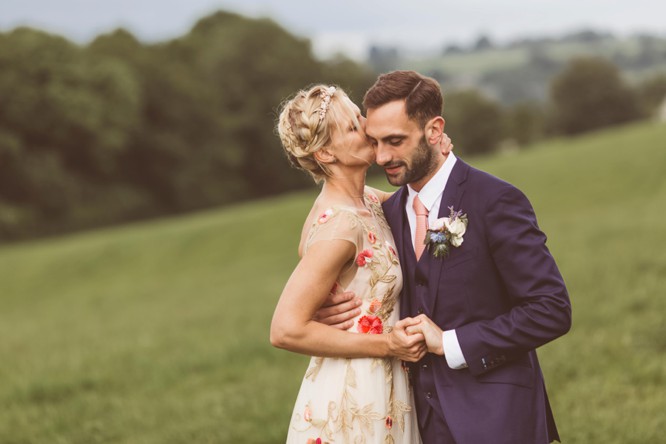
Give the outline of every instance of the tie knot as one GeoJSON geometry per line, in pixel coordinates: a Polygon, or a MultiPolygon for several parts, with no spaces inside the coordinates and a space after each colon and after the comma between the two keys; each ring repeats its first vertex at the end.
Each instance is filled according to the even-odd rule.
{"type": "Polygon", "coordinates": [[[422,203],[417,195],[414,200],[413,204],[413,208],[417,216],[426,216],[428,215],[428,211],[424,204],[422,203]]]}

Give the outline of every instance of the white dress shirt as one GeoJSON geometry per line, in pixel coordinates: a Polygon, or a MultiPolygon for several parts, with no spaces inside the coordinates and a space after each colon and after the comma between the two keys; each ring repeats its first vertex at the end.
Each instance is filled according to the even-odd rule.
{"type": "MultiPolygon", "coordinates": [[[[413,245],[415,245],[416,215],[413,206],[414,198],[418,195],[420,200],[428,210],[428,225],[431,225],[438,217],[442,195],[449,178],[451,172],[457,160],[453,153],[449,153],[448,157],[438,171],[424,186],[418,193],[409,186],[407,186],[408,194],[406,205],[406,209],[413,245]]],[[[445,357],[450,368],[455,369],[467,368],[467,365],[458,341],[455,329],[449,330],[443,332],[443,347],[445,357]]]]}

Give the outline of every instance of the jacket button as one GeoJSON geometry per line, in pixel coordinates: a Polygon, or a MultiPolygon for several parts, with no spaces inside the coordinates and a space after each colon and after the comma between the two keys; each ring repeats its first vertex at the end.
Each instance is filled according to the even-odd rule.
{"type": "Polygon", "coordinates": [[[418,314],[423,314],[423,309],[419,308],[417,311],[418,314]]]}
{"type": "Polygon", "coordinates": [[[428,367],[428,365],[427,364],[423,364],[422,367],[423,369],[427,369],[428,367]]]}
{"type": "Polygon", "coordinates": [[[431,399],[432,397],[432,396],[431,392],[426,392],[426,398],[431,399]]]}

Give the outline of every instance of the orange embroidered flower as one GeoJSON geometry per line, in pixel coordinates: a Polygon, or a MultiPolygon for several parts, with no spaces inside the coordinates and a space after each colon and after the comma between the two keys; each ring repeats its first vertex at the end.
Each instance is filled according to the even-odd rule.
{"type": "Polygon", "coordinates": [[[377,240],[376,235],[372,232],[368,232],[368,239],[371,244],[375,244],[376,240],[377,240]]]}
{"type": "Polygon", "coordinates": [[[357,329],[360,333],[379,334],[383,333],[383,325],[381,320],[379,317],[372,315],[367,315],[360,318],[358,322],[357,329]]]}
{"type": "Polygon", "coordinates": [[[382,304],[378,299],[373,299],[371,302],[369,307],[368,310],[371,314],[376,314],[377,312],[380,308],[382,304]]]}
{"type": "Polygon", "coordinates": [[[360,253],[359,254],[356,259],[356,263],[359,267],[363,267],[364,266],[371,261],[373,254],[371,250],[365,249],[367,250],[364,250],[360,253]]]}
{"type": "Polygon", "coordinates": [[[318,220],[318,223],[321,224],[325,223],[330,217],[333,213],[333,210],[329,208],[325,212],[321,214],[318,220]]]}

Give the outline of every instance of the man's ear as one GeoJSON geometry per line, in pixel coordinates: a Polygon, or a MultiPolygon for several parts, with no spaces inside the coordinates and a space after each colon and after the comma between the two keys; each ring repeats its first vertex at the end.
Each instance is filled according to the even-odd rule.
{"type": "Polygon", "coordinates": [[[324,164],[328,164],[335,163],[337,159],[335,157],[331,152],[324,148],[322,148],[314,153],[314,156],[316,160],[320,163],[324,164]]]}
{"type": "Polygon", "coordinates": [[[435,145],[439,143],[442,137],[444,130],[445,125],[445,121],[442,116],[437,116],[429,121],[426,125],[425,130],[425,134],[427,142],[431,145],[435,145]]]}

